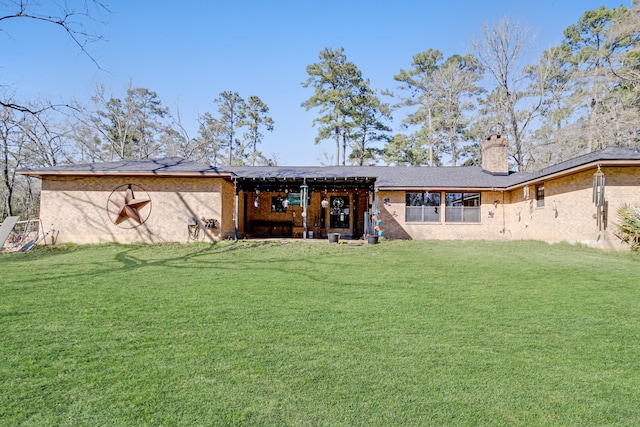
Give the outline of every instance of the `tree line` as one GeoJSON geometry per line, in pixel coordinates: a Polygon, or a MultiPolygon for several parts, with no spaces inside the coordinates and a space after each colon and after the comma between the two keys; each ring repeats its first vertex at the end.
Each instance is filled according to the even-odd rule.
{"type": "MultiPolygon", "coordinates": [[[[507,19],[483,25],[481,36],[472,41],[473,53],[447,56],[434,47],[414,55],[409,69],[400,69],[393,77],[397,85],[390,89],[374,89],[355,63],[348,60],[343,48],[327,47],[318,54],[318,61],[306,67],[308,78],[300,84],[312,92],[300,107],[318,112],[312,124],[317,130],[315,143],[328,141],[335,145],[335,153],[327,156],[333,164],[438,166],[480,163],[480,141],[493,132],[507,136],[511,167],[520,170],[533,170],[608,146],[640,146],[640,0],[635,0],[630,7],[586,11],[577,23],[566,28],[562,44],[546,49],[534,63],[528,63],[532,37],[526,28],[507,19]],[[400,121],[392,128],[394,117],[400,121]]],[[[38,189],[30,179],[15,174],[16,169],[59,165],[63,163],[83,163],[178,156],[215,165],[277,165],[277,154],[265,155],[262,146],[265,134],[275,129],[268,105],[255,94],[245,98],[233,91],[223,91],[213,100],[214,110],[197,117],[197,133],[190,136],[179,110],[171,111],[162,102],[155,91],[130,84],[121,96],[107,93],[103,85],[97,87],[89,105],[56,105],[45,100],[22,102],[5,89],[0,100],[0,139],[2,176],[0,218],[13,214],[36,215],[38,189]]],[[[31,2],[8,2],[17,8],[0,19],[31,18],[62,26],[82,51],[93,61],[85,45],[100,38],[70,18],[90,16],[91,11],[64,4],[61,10],[30,10],[31,2]]],[[[82,4],[104,10],[104,5],[96,0],[82,4]]]]}
{"type": "Polygon", "coordinates": [[[502,133],[509,141],[510,165],[517,170],[533,170],[609,146],[640,146],[640,0],[635,0],[631,6],[608,9],[604,7],[584,12],[578,22],[565,29],[563,43],[545,50],[534,63],[526,63],[533,39],[528,29],[507,19],[491,24],[485,23],[480,37],[472,41],[473,53],[446,57],[440,50],[432,48],[414,55],[409,69],[402,69],[393,77],[398,86],[391,90],[373,91],[356,65],[348,61],[343,49],[327,48],[320,53],[318,62],[307,66],[309,77],[303,86],[314,88],[314,93],[302,106],[320,112],[314,123],[318,128],[316,142],[331,140],[335,142],[335,164],[356,163],[362,165],[380,161],[392,165],[471,165],[480,163],[480,141],[492,133],[502,133]],[[401,118],[399,131],[393,134],[389,128],[392,113],[401,118]],[[387,103],[381,101],[383,96],[392,100],[387,103]]]}

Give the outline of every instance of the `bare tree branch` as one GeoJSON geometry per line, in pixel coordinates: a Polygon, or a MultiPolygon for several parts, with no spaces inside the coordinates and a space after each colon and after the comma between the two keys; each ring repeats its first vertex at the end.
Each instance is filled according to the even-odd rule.
{"type": "Polygon", "coordinates": [[[56,2],[31,2],[27,0],[11,0],[0,2],[6,8],[4,15],[0,15],[0,22],[12,19],[29,19],[57,26],[63,29],[80,50],[86,55],[98,66],[97,62],[86,49],[87,43],[103,40],[103,36],[96,33],[85,30],[86,21],[104,26],[105,22],[98,21],[97,16],[103,13],[112,13],[107,5],[98,0],[78,0],[75,5],[65,1],[63,5],[56,2]],[[46,8],[52,4],[58,10],[50,10],[46,8]]]}
{"type": "MultiPolygon", "coordinates": [[[[104,40],[102,36],[94,32],[85,29],[85,25],[89,23],[96,24],[105,22],[99,22],[96,17],[103,13],[110,13],[109,7],[99,0],[68,0],[61,3],[50,1],[37,2],[26,0],[5,0],[0,2],[0,32],[5,32],[1,26],[4,21],[15,20],[30,20],[61,28],[80,50],[98,69],[102,69],[97,61],[87,48],[88,43],[104,40]]],[[[0,100],[0,106],[13,109],[19,112],[36,115],[43,110],[35,110],[30,107],[12,102],[0,100]]],[[[43,109],[60,107],[68,105],[49,105],[43,109]]]]}

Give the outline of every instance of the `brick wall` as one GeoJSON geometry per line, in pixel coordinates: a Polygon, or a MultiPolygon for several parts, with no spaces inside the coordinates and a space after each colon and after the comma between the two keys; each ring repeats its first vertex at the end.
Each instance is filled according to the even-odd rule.
{"type": "MultiPolygon", "coordinates": [[[[111,242],[189,242],[188,218],[196,218],[200,228],[197,240],[211,241],[222,238],[233,238],[235,229],[235,192],[234,185],[220,178],[134,177],[59,177],[43,179],[41,199],[41,219],[45,229],[55,228],[58,242],[92,243],[111,242]],[[151,199],[151,204],[140,211],[148,217],[143,225],[132,227],[131,220],[119,225],[114,224],[113,217],[118,208],[108,202],[115,189],[129,184],[142,188],[151,199]],[[202,217],[218,220],[219,228],[204,230],[201,221],[202,217]]],[[[624,203],[640,204],[640,167],[602,167],[606,180],[606,201],[603,226],[599,228],[596,221],[597,208],[592,202],[592,182],[595,169],[538,183],[544,185],[545,202],[543,207],[537,207],[535,185],[529,184],[529,199],[525,199],[522,185],[510,191],[487,191],[481,193],[481,223],[446,223],[442,210],[440,223],[407,223],[405,219],[405,191],[381,191],[377,193],[384,237],[404,239],[472,239],[505,240],[535,239],[550,242],[566,241],[610,249],[626,249],[615,235],[617,222],[616,209],[624,203]]],[[[325,196],[349,195],[351,216],[348,229],[329,229],[329,208],[325,209],[326,217],[325,229],[320,224],[322,193],[313,191],[308,209],[307,225],[317,238],[329,232],[340,232],[344,237],[351,235],[358,238],[363,229],[362,219],[369,201],[369,193],[363,190],[358,193],[359,204],[354,211],[354,192],[328,192],[325,196]]],[[[271,212],[271,201],[278,193],[260,193],[261,203],[259,209],[252,205],[256,194],[240,192],[238,200],[238,219],[240,238],[248,231],[243,224],[256,219],[265,221],[288,222],[294,227],[302,227],[302,207],[290,205],[286,213],[271,212]]]]}
{"type": "Polygon", "coordinates": [[[512,192],[513,201],[510,206],[509,235],[514,239],[532,239],[553,242],[567,241],[573,243],[581,243],[602,248],[618,250],[626,248],[615,235],[617,219],[615,210],[624,203],[640,204],[640,168],[602,167],[606,180],[605,196],[607,202],[603,210],[605,220],[602,227],[598,227],[596,217],[597,209],[592,200],[592,186],[595,169],[556,179],[544,181],[544,207],[538,207],[536,201],[535,185],[530,185],[530,200],[524,200],[524,191],[520,188],[512,192]]]}
{"type": "MultiPolygon", "coordinates": [[[[508,200],[503,201],[503,194],[499,192],[481,192],[481,223],[455,223],[445,222],[445,212],[442,205],[440,216],[441,221],[437,223],[406,222],[405,191],[394,191],[392,192],[378,192],[380,200],[388,199],[388,204],[380,203],[381,211],[382,227],[385,231],[384,236],[391,238],[432,239],[455,240],[474,239],[503,240],[507,238],[504,232],[505,226],[506,209],[505,204],[508,200]]],[[[442,203],[444,206],[444,190],[442,196],[442,203]]]]}
{"type": "Polygon", "coordinates": [[[189,242],[188,218],[196,218],[200,226],[198,240],[211,241],[220,238],[221,229],[203,229],[200,218],[215,219],[224,224],[222,217],[222,187],[225,181],[220,178],[117,177],[116,177],[59,177],[54,179],[48,178],[43,180],[41,199],[41,219],[47,227],[51,226],[55,229],[58,242],[92,243],[111,242],[127,243],[140,241],[153,243],[160,242],[189,242]],[[151,203],[141,209],[141,213],[149,216],[142,225],[134,226],[133,220],[127,220],[119,225],[114,224],[113,219],[117,207],[108,201],[114,190],[130,184],[144,189],[151,199],[151,203]]]}
{"type": "Polygon", "coordinates": [[[567,176],[529,185],[529,199],[525,199],[525,193],[522,186],[510,191],[490,191],[481,193],[481,223],[445,223],[443,210],[440,223],[407,223],[405,219],[405,191],[378,192],[380,202],[387,198],[388,204],[380,203],[382,226],[385,236],[391,238],[430,239],[543,240],[551,243],[563,241],[585,244],[606,249],[621,250],[628,248],[615,236],[617,222],[616,209],[624,203],[640,204],[640,168],[618,167],[602,167],[606,180],[606,202],[603,226],[599,229],[596,219],[597,208],[592,202],[592,185],[595,169],[567,176]],[[535,185],[544,185],[544,207],[537,206],[535,185]]]}

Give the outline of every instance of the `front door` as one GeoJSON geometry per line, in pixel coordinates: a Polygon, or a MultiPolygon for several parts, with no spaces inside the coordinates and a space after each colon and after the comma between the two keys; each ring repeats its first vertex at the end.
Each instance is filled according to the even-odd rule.
{"type": "Polygon", "coordinates": [[[330,196],[330,228],[335,229],[350,229],[350,203],[349,196],[330,196]]]}

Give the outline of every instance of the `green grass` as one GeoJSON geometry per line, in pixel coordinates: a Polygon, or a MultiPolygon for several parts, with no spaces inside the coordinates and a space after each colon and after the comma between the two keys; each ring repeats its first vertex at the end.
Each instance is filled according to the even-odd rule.
{"type": "Polygon", "coordinates": [[[640,425],[640,258],[637,254],[604,252],[581,247],[530,242],[479,242],[387,241],[377,245],[332,245],[325,242],[225,242],[213,245],[106,246],[40,248],[30,253],[0,256],[0,425],[113,426],[123,425],[246,426],[519,426],[568,426],[640,425]]]}

